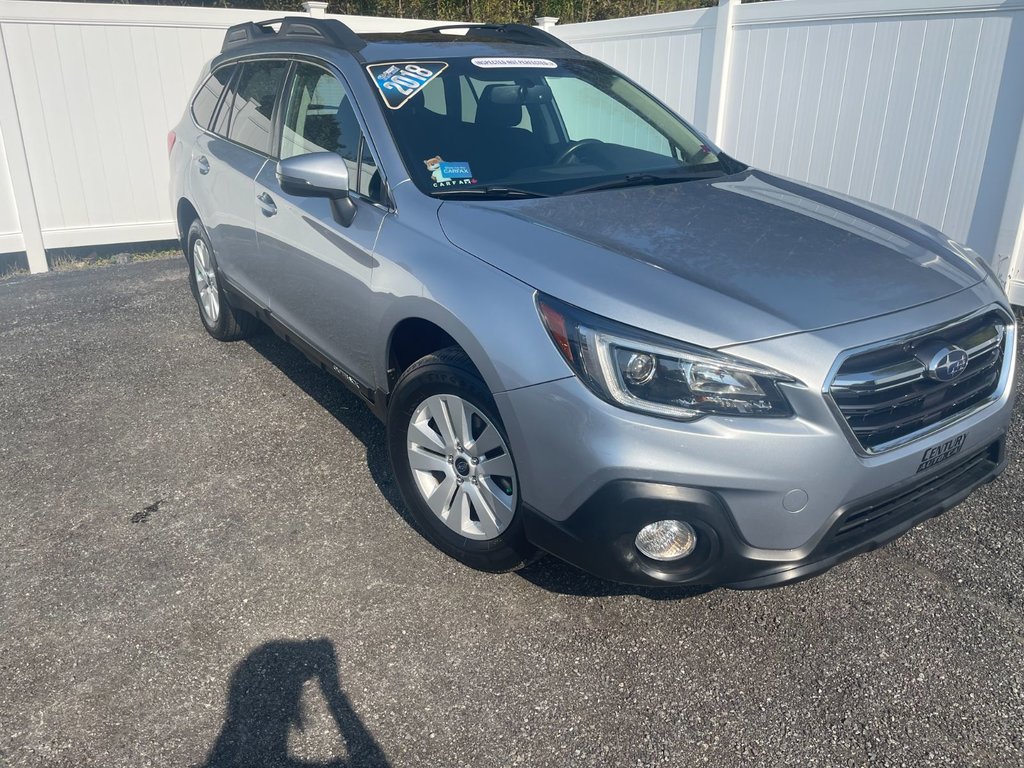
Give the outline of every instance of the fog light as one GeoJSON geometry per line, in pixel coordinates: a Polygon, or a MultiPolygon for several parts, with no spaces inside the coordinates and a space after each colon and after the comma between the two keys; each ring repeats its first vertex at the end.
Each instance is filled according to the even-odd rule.
{"type": "Polygon", "coordinates": [[[674,520],[663,520],[648,525],[641,529],[636,537],[635,544],[638,550],[646,556],[659,561],[668,561],[677,560],[687,556],[693,552],[696,546],[696,535],[694,529],[687,523],[674,520]]]}

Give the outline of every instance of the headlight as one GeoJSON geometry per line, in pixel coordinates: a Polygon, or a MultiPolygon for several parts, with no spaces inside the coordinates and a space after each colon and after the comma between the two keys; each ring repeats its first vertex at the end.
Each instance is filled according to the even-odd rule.
{"type": "Polygon", "coordinates": [[[590,389],[601,398],[631,410],[681,420],[692,420],[711,414],[734,416],[787,417],[794,413],[777,384],[794,379],[778,372],[719,353],[673,341],[597,316],[543,295],[537,296],[540,315],[553,341],[571,368],[590,389]]]}

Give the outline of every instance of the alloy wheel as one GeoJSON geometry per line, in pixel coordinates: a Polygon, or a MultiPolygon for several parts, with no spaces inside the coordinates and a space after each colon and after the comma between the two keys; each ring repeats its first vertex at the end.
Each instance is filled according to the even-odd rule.
{"type": "Polygon", "coordinates": [[[448,528],[464,537],[477,540],[494,539],[503,533],[513,521],[518,495],[516,472],[509,449],[501,434],[489,418],[471,403],[455,395],[442,394],[428,397],[414,411],[407,430],[407,453],[415,484],[429,508],[448,528]]]}
{"type": "Polygon", "coordinates": [[[213,326],[217,323],[220,313],[220,300],[216,276],[207,246],[202,238],[198,238],[194,241],[192,254],[193,258],[193,267],[200,307],[204,317],[209,325],[213,326]]]}

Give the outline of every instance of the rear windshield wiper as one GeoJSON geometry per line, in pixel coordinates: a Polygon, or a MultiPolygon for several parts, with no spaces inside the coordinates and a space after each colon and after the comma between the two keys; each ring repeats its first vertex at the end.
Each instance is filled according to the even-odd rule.
{"type": "Polygon", "coordinates": [[[522,198],[532,198],[549,197],[550,195],[541,192],[512,187],[492,185],[479,187],[466,187],[438,190],[431,193],[434,197],[456,197],[460,196],[481,197],[489,197],[495,199],[522,198]]]}
{"type": "Polygon", "coordinates": [[[710,171],[690,172],[685,173],[673,172],[660,174],[646,173],[630,174],[611,180],[569,190],[562,194],[575,194],[594,191],[635,186],[663,184],[713,178],[725,175],[721,170],[710,171]]]}

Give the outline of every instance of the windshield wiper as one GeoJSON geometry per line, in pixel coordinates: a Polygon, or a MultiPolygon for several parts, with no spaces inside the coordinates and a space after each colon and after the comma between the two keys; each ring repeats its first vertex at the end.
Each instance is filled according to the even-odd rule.
{"type": "Polygon", "coordinates": [[[550,195],[541,192],[513,187],[493,185],[480,187],[465,187],[437,190],[430,193],[436,197],[453,197],[465,195],[476,197],[490,197],[496,199],[519,198],[532,198],[549,197],[550,195]]]}
{"type": "Polygon", "coordinates": [[[635,186],[663,184],[713,178],[725,175],[720,169],[715,171],[691,172],[682,173],[674,172],[660,174],[646,173],[630,174],[611,180],[569,190],[562,194],[575,194],[594,191],[635,186]]]}

